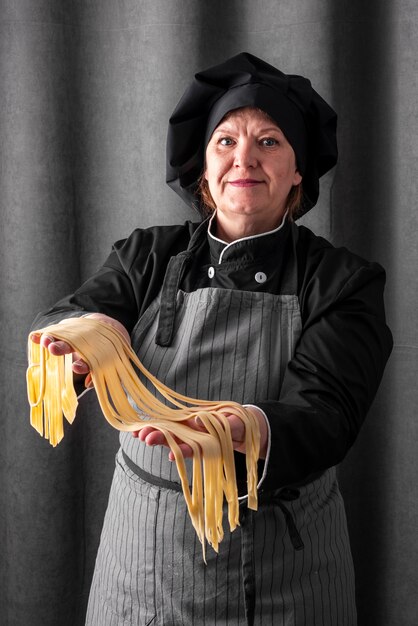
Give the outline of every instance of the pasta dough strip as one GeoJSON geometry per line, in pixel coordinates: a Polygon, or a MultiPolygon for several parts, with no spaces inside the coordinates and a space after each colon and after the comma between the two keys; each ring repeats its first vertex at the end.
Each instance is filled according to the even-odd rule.
{"type": "Polygon", "coordinates": [[[248,508],[257,509],[257,463],[259,455],[260,437],[258,422],[253,413],[236,402],[212,402],[187,397],[164,385],[144,367],[124,337],[110,325],[95,319],[83,317],[67,319],[29,335],[27,382],[28,398],[31,408],[31,423],[38,432],[47,438],[54,447],[64,436],[63,415],[71,424],[75,416],[78,403],[73,383],[72,355],[54,356],[33,341],[33,336],[44,332],[68,343],[88,365],[100,406],[105,417],[112,426],[121,431],[137,431],[149,425],[163,433],[174,455],[190,517],[204,551],[205,539],[217,551],[223,536],[223,503],[225,498],[228,506],[228,521],[232,532],[239,523],[239,510],[232,439],[229,422],[223,413],[230,413],[241,419],[245,426],[248,497],[248,508]],[[189,445],[193,451],[192,485],[190,489],[183,455],[176,439],[189,445]],[[158,393],[168,404],[160,400],[143,383],[137,374],[138,370],[153,386],[158,393]],[[194,429],[185,423],[185,420],[199,418],[204,431],[194,429]]]}

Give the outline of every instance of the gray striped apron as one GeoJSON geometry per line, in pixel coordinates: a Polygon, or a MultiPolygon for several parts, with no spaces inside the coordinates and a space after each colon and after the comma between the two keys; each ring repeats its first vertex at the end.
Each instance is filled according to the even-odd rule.
{"type": "MultiPolygon", "coordinates": [[[[189,519],[175,463],[169,462],[167,449],[160,446],[149,447],[128,434],[122,434],[90,595],[86,625],[91,626],[210,626],[266,625],[279,626],[354,626],[356,622],[353,569],[343,504],[334,467],[303,487],[278,490],[262,499],[257,512],[250,512],[242,502],[241,525],[232,534],[224,522],[225,536],[217,555],[209,546],[206,552],[207,564],[203,562],[202,549],[189,519]]],[[[206,288],[188,294],[178,290],[173,341],[168,347],[157,346],[155,339],[160,299],[155,300],[139,321],[133,333],[133,346],[145,366],[167,385],[188,396],[211,400],[231,399],[244,404],[279,398],[282,376],[301,332],[301,321],[297,296],[206,288]]]]}

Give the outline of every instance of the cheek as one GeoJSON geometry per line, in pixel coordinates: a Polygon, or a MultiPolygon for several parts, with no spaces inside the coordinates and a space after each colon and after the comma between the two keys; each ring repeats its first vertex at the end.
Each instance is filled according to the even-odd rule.
{"type": "Polygon", "coordinates": [[[207,178],[213,178],[218,177],[230,167],[231,163],[231,155],[229,151],[219,151],[214,148],[211,149],[207,148],[205,156],[205,174],[207,178]]]}
{"type": "Polygon", "coordinates": [[[301,182],[302,178],[296,168],[296,165],[293,158],[287,161],[285,160],[279,165],[272,166],[270,170],[272,178],[279,184],[287,182],[293,186],[298,184],[301,182]]]}
{"type": "Polygon", "coordinates": [[[217,194],[217,180],[216,175],[214,171],[213,164],[209,164],[209,167],[207,164],[206,166],[204,175],[207,183],[208,188],[210,193],[214,199],[217,194]]]}
{"type": "Polygon", "coordinates": [[[210,183],[210,182],[213,178],[214,166],[213,160],[210,155],[207,155],[206,158],[204,175],[206,180],[210,183]]]}
{"type": "Polygon", "coordinates": [[[226,169],[225,164],[222,159],[211,160],[213,161],[206,165],[205,173],[205,177],[209,184],[210,185],[215,186],[220,184],[225,173],[227,168],[226,169]]]}

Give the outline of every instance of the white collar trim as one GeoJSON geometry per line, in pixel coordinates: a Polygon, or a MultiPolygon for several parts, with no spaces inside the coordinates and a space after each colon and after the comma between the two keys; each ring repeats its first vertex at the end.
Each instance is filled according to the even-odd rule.
{"type": "Polygon", "coordinates": [[[281,224],[276,228],[272,230],[262,233],[251,236],[244,237],[233,241],[228,243],[218,238],[211,233],[212,222],[216,215],[216,210],[215,210],[209,221],[208,229],[208,233],[211,238],[216,241],[226,245],[220,254],[218,263],[221,264],[223,259],[224,254],[229,248],[238,243],[266,236],[273,234],[279,231],[284,226],[288,213],[288,209],[284,215],[281,224]]]}

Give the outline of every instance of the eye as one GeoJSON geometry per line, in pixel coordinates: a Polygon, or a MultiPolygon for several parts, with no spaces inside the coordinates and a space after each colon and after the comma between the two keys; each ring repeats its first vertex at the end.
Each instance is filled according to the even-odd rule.
{"type": "Polygon", "coordinates": [[[261,140],[260,142],[263,146],[268,147],[273,147],[279,144],[278,140],[272,137],[267,137],[262,139],[261,140]]]}
{"type": "Polygon", "coordinates": [[[233,140],[229,137],[221,137],[218,143],[223,146],[229,146],[233,144],[233,140]]]}

